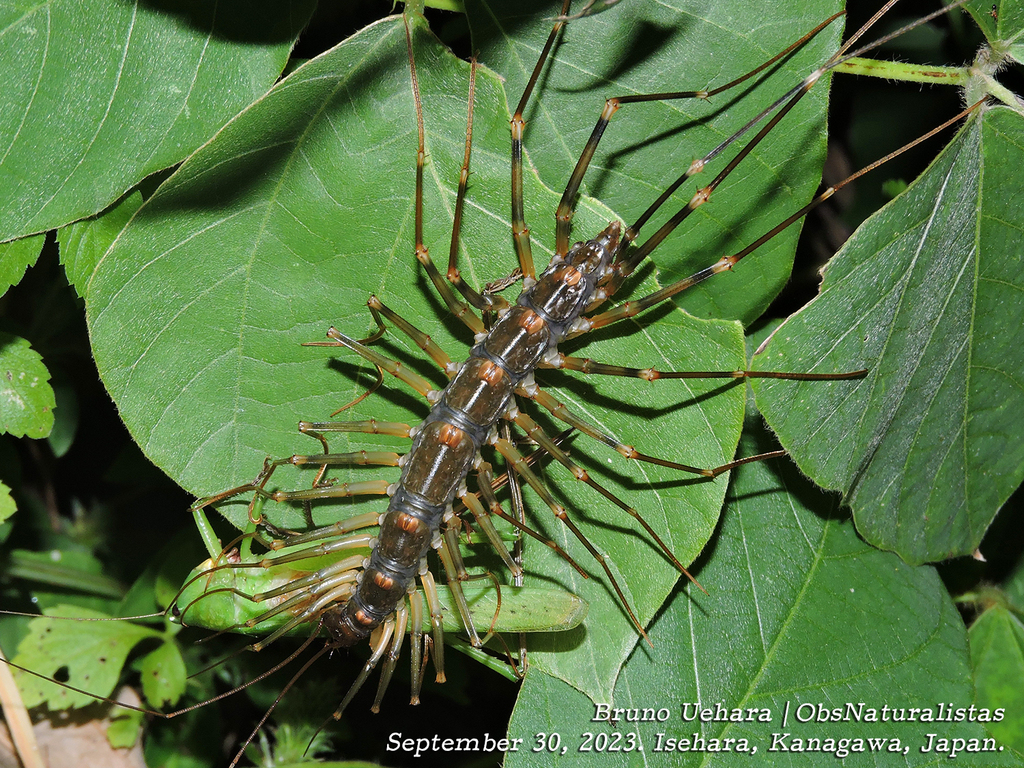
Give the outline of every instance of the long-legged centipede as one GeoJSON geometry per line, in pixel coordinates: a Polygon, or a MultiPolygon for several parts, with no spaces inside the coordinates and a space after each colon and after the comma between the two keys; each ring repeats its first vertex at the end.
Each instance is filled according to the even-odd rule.
{"type": "MultiPolygon", "coordinates": [[[[436,144],[432,144],[430,151],[430,159],[432,164],[435,163],[440,166],[441,159],[439,156],[441,153],[436,144]]],[[[527,216],[532,226],[537,226],[538,222],[539,214],[534,214],[531,216],[527,216]]],[[[742,362],[737,364],[729,364],[718,366],[713,366],[709,365],[708,367],[734,368],[743,367],[742,362]]],[[[650,612],[650,608],[642,610],[638,608],[638,612],[645,618],[640,619],[642,623],[646,623],[646,617],[650,612]]],[[[645,356],[642,354],[635,354],[628,357],[626,361],[637,359],[639,364],[640,360],[645,356]]],[[[616,607],[612,610],[611,615],[619,614],[619,620],[622,620],[621,612],[621,608],[616,607]]],[[[614,351],[607,353],[602,353],[601,359],[614,359],[608,355],[614,355],[614,351]]],[[[649,477],[648,476],[647,481],[655,484],[659,482],[673,482],[670,480],[665,481],[659,480],[655,480],[649,477]]],[[[284,521],[281,525],[288,527],[295,527],[295,523],[284,521]]],[[[653,346],[653,350],[656,352],[660,351],[658,347],[662,346],[657,342],[653,346]]],[[[652,333],[656,333],[661,330],[660,328],[656,330],[645,329],[645,332],[652,333]]],[[[418,65],[420,71],[425,71],[426,69],[421,62],[418,65]]],[[[649,559],[654,556],[651,551],[647,551],[646,557],[649,559]]],[[[614,606],[617,602],[613,597],[608,596],[612,598],[608,601],[614,606]]],[[[171,195],[174,190],[173,187],[167,191],[166,195],[171,195]]],[[[647,356],[647,360],[642,360],[643,364],[648,364],[651,358],[647,356]]],[[[168,203],[174,203],[173,199],[167,198],[164,200],[168,203]]],[[[616,562],[616,568],[627,565],[616,562]]],[[[430,118],[425,121],[429,126],[433,122],[430,118]]],[[[366,411],[372,414],[375,410],[371,408],[366,411]]],[[[616,362],[622,361],[622,358],[614,358],[616,362]]],[[[624,582],[628,585],[630,580],[624,578],[624,582]]],[[[312,335],[308,334],[307,333],[306,338],[312,338],[312,335]]],[[[656,598],[652,603],[656,605],[658,601],[656,598]]],[[[465,102],[465,97],[464,95],[460,98],[465,102]]],[[[123,244],[121,247],[126,248],[129,246],[123,244]]],[[[718,461],[713,461],[709,463],[715,464],[718,461]]],[[[723,461],[723,462],[728,460],[727,456],[723,461]]],[[[675,401],[679,400],[677,396],[674,400],[675,401]]],[[[479,122],[477,129],[479,133],[479,122]]],[[[671,333],[671,331],[666,330],[667,333],[671,333]]],[[[428,112],[428,118],[430,117],[429,110],[428,112]]],[[[815,20],[820,21],[820,17],[815,20]]],[[[730,453],[730,451],[725,451],[725,453],[730,453]]],[[[589,121],[584,121],[585,123],[589,123],[589,121]]],[[[467,228],[469,225],[467,219],[467,228]]],[[[267,449],[261,449],[261,452],[265,450],[267,449]]],[[[635,638],[635,629],[634,631],[634,640],[635,638]]],[[[474,164],[478,161],[474,160],[474,164]]],[[[420,59],[425,58],[421,56],[420,59]]],[[[594,218],[601,218],[598,216],[594,218]]],[[[497,274],[501,274],[499,271],[497,274]]],[[[631,643],[627,644],[631,646],[631,643]]],[[[289,438],[290,442],[291,438],[289,438]]],[[[390,303],[390,296],[389,301],[390,303]]]]}

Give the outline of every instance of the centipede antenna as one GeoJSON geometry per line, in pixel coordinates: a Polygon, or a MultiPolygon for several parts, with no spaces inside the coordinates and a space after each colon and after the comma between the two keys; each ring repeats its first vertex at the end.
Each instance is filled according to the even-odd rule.
{"type": "MultiPolygon", "coordinates": [[[[440,274],[429,255],[429,251],[424,242],[423,227],[424,210],[423,197],[423,176],[426,159],[425,134],[422,104],[413,48],[412,31],[407,17],[405,23],[409,62],[417,125],[418,147],[416,165],[415,204],[415,257],[423,267],[436,290],[452,313],[474,333],[482,333],[485,329],[483,322],[473,311],[469,304],[459,300],[452,291],[450,286],[440,274]]],[[[471,132],[471,115],[467,133],[467,155],[471,132]]],[[[468,175],[468,157],[464,172],[468,175]]],[[[473,76],[475,81],[475,67],[470,67],[474,72],[473,76]]]]}
{"type": "MultiPolygon", "coordinates": [[[[248,746],[258,733],[284,696],[310,667],[322,656],[330,650],[330,645],[326,645],[305,663],[287,683],[264,714],[252,732],[246,739],[228,767],[235,768],[248,746]]],[[[299,652],[304,650],[314,638],[312,636],[302,647],[288,658],[288,662],[295,658],[299,652]]],[[[314,735],[314,737],[324,728],[323,724],[314,735]]],[[[259,677],[250,682],[255,682],[260,679],[259,677]]]]}

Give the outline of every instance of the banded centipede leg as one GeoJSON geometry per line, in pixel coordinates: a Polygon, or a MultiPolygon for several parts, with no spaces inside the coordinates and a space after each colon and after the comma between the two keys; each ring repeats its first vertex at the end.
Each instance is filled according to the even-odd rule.
{"type": "MultiPolygon", "coordinates": [[[[607,99],[603,109],[568,181],[556,211],[556,256],[564,256],[568,253],[571,223],[575,210],[576,199],[584,177],[601,139],[612,117],[623,104],[690,99],[706,100],[739,85],[775,64],[808,42],[846,12],[839,12],[825,20],[801,38],[754,69],[721,86],[711,89],[648,94],[635,94],[607,99]]],[[[693,162],[688,170],[664,191],[657,200],[624,234],[617,255],[624,253],[626,247],[634,240],[642,226],[673,193],[689,178],[702,170],[704,166],[740,138],[777,105],[770,108],[727,139],[703,158],[693,162]]]]}
{"type": "Polygon", "coordinates": [[[453,596],[461,618],[469,636],[470,642],[473,647],[480,647],[482,643],[477,633],[461,584],[467,577],[467,573],[458,550],[457,541],[454,536],[454,530],[449,528],[444,531],[437,547],[438,554],[446,573],[448,584],[453,596]]]}
{"type": "MultiPolygon", "coordinates": [[[[193,582],[208,578],[223,570],[237,571],[248,569],[262,570],[290,563],[342,552],[348,549],[362,549],[368,547],[374,537],[370,534],[358,534],[329,543],[264,558],[255,562],[218,564],[198,573],[179,590],[179,595],[189,588],[193,582]]],[[[278,587],[261,592],[249,594],[231,586],[227,586],[204,590],[198,599],[204,599],[215,593],[230,593],[254,603],[259,603],[300,590],[310,590],[314,593],[337,574],[361,568],[363,558],[354,556],[328,565],[313,573],[293,579],[278,587]]],[[[264,614],[239,626],[252,627],[281,612],[275,605],[275,612],[264,614]]],[[[183,618],[192,604],[178,610],[183,618]]],[[[290,610],[290,604],[285,610],[290,610]]]]}
{"type": "Polygon", "coordinates": [[[571,473],[575,479],[591,487],[632,517],[639,523],[673,565],[691,581],[703,590],[701,585],[679,561],[657,533],[637,510],[592,479],[586,471],[570,459],[568,455],[560,448],[535,420],[518,409],[513,409],[508,416],[532,439],[536,442],[571,473]]]}
{"type": "Polygon", "coordinates": [[[449,379],[458,371],[458,367],[437,343],[433,341],[430,335],[424,332],[382,303],[375,295],[371,295],[367,304],[378,326],[378,333],[374,336],[378,338],[387,330],[383,320],[387,319],[406,335],[438,365],[449,379]]]}
{"type": "MultiPolygon", "coordinates": [[[[404,423],[392,422],[380,422],[373,419],[344,422],[310,422],[300,421],[298,425],[298,432],[318,440],[323,448],[324,455],[330,455],[330,447],[323,434],[327,432],[353,432],[367,434],[382,434],[406,438],[410,437],[410,426],[404,423]]],[[[312,484],[313,487],[318,487],[324,481],[322,480],[329,466],[323,463],[312,484]]],[[[350,407],[360,400],[374,391],[375,386],[344,407],[350,407]]],[[[377,370],[382,382],[383,370],[377,366],[377,370]]],[[[340,412],[340,410],[335,412],[332,416],[340,412]]]]}
{"type": "Polygon", "coordinates": [[[494,444],[499,453],[503,456],[515,472],[521,476],[549,507],[554,515],[568,528],[602,567],[622,605],[640,634],[650,643],[650,638],[639,621],[609,565],[607,560],[572,520],[568,515],[564,507],[557,502],[540,479],[527,465],[523,456],[510,441],[498,437],[494,444]]]}
{"type": "Polygon", "coordinates": [[[548,56],[564,24],[563,18],[567,15],[571,0],[564,0],[561,11],[550,32],[511,121],[511,219],[514,248],[519,262],[520,271],[525,281],[533,281],[536,275],[530,241],[530,233],[525,220],[523,189],[523,162],[522,155],[525,124],[523,114],[548,56]]]}
{"type": "Polygon", "coordinates": [[[662,371],[651,368],[642,369],[601,363],[588,358],[568,357],[554,350],[541,367],[574,371],[588,375],[605,375],[638,378],[648,381],[654,381],[660,379],[699,379],[718,378],[729,379],[764,378],[822,381],[860,378],[867,374],[866,370],[841,373],[800,373],[740,370],[732,371],[662,371]]]}
{"type": "Polygon", "coordinates": [[[400,362],[386,357],[375,350],[342,333],[332,326],[327,332],[327,336],[335,340],[327,342],[306,342],[307,346],[339,346],[347,348],[355,352],[365,359],[404,382],[421,395],[428,398],[436,391],[429,381],[408,369],[400,362]]]}
{"type": "Polygon", "coordinates": [[[754,461],[786,455],[784,451],[777,451],[737,460],[712,468],[701,468],[667,460],[638,452],[633,446],[626,444],[575,415],[562,403],[539,387],[535,382],[525,382],[516,392],[535,402],[550,413],[555,418],[570,425],[581,432],[611,447],[625,458],[648,463],[709,478],[714,478],[740,465],[754,461]]]}
{"type": "MultiPolygon", "coordinates": [[[[545,537],[522,522],[515,516],[505,512],[492,489],[498,482],[494,480],[492,467],[489,463],[481,461],[478,466],[478,472],[480,495],[484,498],[489,514],[499,517],[514,526],[518,531],[531,537],[551,549],[579,573],[582,578],[590,578],[585,570],[564,550],[555,542],[545,537]]],[[[513,572],[518,569],[521,573],[521,565],[514,564],[513,572]]]]}
{"type": "Polygon", "coordinates": [[[467,507],[493,548],[501,558],[514,577],[518,573],[520,577],[522,573],[521,567],[517,564],[509,553],[491,519],[489,511],[481,504],[479,497],[463,487],[458,497],[467,507]]]}
{"type": "Polygon", "coordinates": [[[199,500],[193,505],[193,509],[200,509],[244,493],[253,492],[253,498],[249,505],[249,521],[255,524],[262,522],[254,514],[256,500],[260,498],[278,501],[310,501],[318,499],[350,497],[360,495],[386,495],[390,484],[385,481],[364,481],[337,485],[321,483],[321,479],[328,466],[363,465],[397,466],[400,458],[397,454],[386,452],[359,452],[344,454],[321,454],[314,456],[294,455],[285,459],[266,460],[260,474],[251,482],[199,500]],[[293,465],[314,464],[322,466],[311,489],[288,491],[268,491],[264,488],[277,467],[289,464],[293,465]]]}
{"type": "Polygon", "coordinates": [[[396,629],[396,621],[393,615],[377,628],[371,636],[371,643],[372,651],[370,657],[351,686],[337,709],[332,716],[336,720],[340,720],[345,710],[385,653],[396,629]]]}
{"type": "MultiPolygon", "coordinates": [[[[510,497],[513,515],[519,522],[525,524],[525,505],[522,487],[515,472],[508,473],[510,497]]],[[[524,535],[522,529],[517,529],[517,536],[513,546],[512,557],[516,566],[512,571],[512,582],[514,587],[522,587],[524,583],[523,569],[524,557],[524,535]]],[[[528,665],[526,637],[525,633],[519,633],[519,665],[512,664],[514,672],[521,678],[525,675],[528,665]]],[[[502,437],[511,438],[511,431],[509,423],[505,420],[499,425],[499,433],[502,437]]],[[[552,440],[553,446],[564,454],[557,442],[552,440]]],[[[545,450],[544,445],[538,450],[545,450]]],[[[546,451],[549,455],[553,455],[550,451],[546,451]]]]}
{"type": "MultiPolygon", "coordinates": [[[[259,651],[289,632],[322,616],[327,608],[334,604],[344,603],[355,593],[360,570],[354,568],[328,581],[314,593],[315,600],[303,611],[298,613],[267,637],[251,645],[252,650],[259,651]]],[[[309,595],[297,595],[293,599],[299,605],[310,600],[309,595]]],[[[267,612],[267,618],[280,612],[274,609],[275,613],[267,612]]]]}
{"type": "Polygon", "coordinates": [[[275,550],[304,545],[309,543],[326,539],[332,539],[366,527],[377,526],[379,522],[379,512],[368,512],[336,522],[332,524],[299,534],[294,534],[283,539],[276,539],[269,544],[269,549],[275,550]]]}
{"type": "Polygon", "coordinates": [[[363,481],[320,486],[309,489],[286,491],[267,491],[261,488],[255,491],[258,496],[278,502],[305,501],[321,500],[331,498],[345,498],[364,495],[387,495],[391,484],[383,479],[378,481],[363,481]]]}
{"type": "MultiPolygon", "coordinates": [[[[723,257],[710,266],[639,299],[629,301],[595,316],[582,318],[567,338],[575,338],[585,333],[637,315],[700,283],[716,274],[730,270],[742,259],[824,202],[846,185],[958,122],[982,104],[982,100],[965,109],[955,116],[891,153],[861,169],[826,189],[803,207],[737,253],[723,257]]],[[[696,375],[680,374],[661,374],[667,378],[753,377],[807,379],[854,378],[865,375],[864,370],[845,374],[794,374],[774,372],[732,372],[696,375]]],[[[631,256],[630,261],[639,254],[641,259],[657,245],[656,234],[631,256]]],[[[645,369],[621,369],[626,371],[643,373],[645,369]]],[[[633,375],[632,372],[614,375],[633,375]]],[[[584,371],[602,373],[607,371],[584,371]]]]}
{"type": "Polygon", "coordinates": [[[436,673],[435,682],[444,683],[446,679],[444,671],[444,640],[442,607],[438,595],[435,581],[425,562],[420,574],[420,579],[430,614],[432,629],[432,643],[434,654],[434,665],[436,673]]]}
{"type": "MultiPolygon", "coordinates": [[[[417,122],[418,147],[416,167],[415,204],[415,257],[423,267],[438,293],[453,314],[475,334],[485,332],[483,321],[473,311],[469,304],[459,300],[434,264],[424,243],[423,228],[423,176],[426,157],[424,120],[411,34],[408,20],[406,20],[406,32],[411,78],[417,122]]],[[[468,178],[468,158],[462,174],[468,178]]],[[[473,91],[471,88],[471,104],[473,91]]],[[[475,79],[475,65],[473,71],[475,79]]]]}
{"type": "Polygon", "coordinates": [[[300,421],[298,425],[298,431],[320,441],[325,453],[329,453],[329,447],[322,433],[333,432],[343,433],[350,432],[366,434],[386,435],[409,438],[411,427],[407,424],[396,422],[384,422],[370,419],[345,422],[312,422],[300,421]]]}
{"type": "Polygon", "coordinates": [[[390,650],[382,670],[377,692],[371,710],[374,714],[379,712],[381,702],[390,682],[400,655],[409,619],[409,610],[404,604],[400,604],[395,613],[395,630],[390,650]]]}
{"type": "Polygon", "coordinates": [[[410,669],[411,684],[410,705],[418,705],[423,677],[423,630],[424,616],[422,595],[416,590],[412,588],[408,597],[410,629],[410,669]]]}
{"type": "Polygon", "coordinates": [[[471,60],[470,80],[464,157],[460,175],[453,218],[448,265],[446,276],[448,280],[463,296],[469,303],[482,312],[495,311],[508,306],[508,302],[501,297],[488,292],[482,293],[478,292],[463,279],[458,266],[459,239],[467,189],[471,156],[473,115],[477,62],[474,56],[471,60]]]}
{"type": "MultiPolygon", "coordinates": [[[[851,52],[851,48],[897,0],[891,0],[849,39],[821,66],[808,75],[802,82],[778,99],[732,136],[690,167],[667,191],[673,191],[688,178],[700,170],[727,146],[770,115],[772,116],[758,132],[729,162],[710,184],[697,190],[688,203],[674,215],[642,245],[627,256],[625,251],[637,236],[640,228],[669,197],[665,194],[661,195],[635,223],[625,231],[615,255],[613,272],[602,285],[603,295],[599,294],[595,306],[616,292],[622,283],[651,252],[660,245],[669,234],[697,208],[709,200],[713,192],[796,105],[822,77],[854,57],[859,56],[883,44],[893,38],[948,11],[943,9],[851,52]]],[[[730,269],[741,257],[725,257],[715,264],[678,283],[676,293],[719,272],[730,269]]],[[[579,329],[572,332],[567,338],[572,338],[589,329],[601,325],[588,325],[588,319],[583,319],[579,329]]],[[[750,250],[759,246],[764,240],[760,240],[750,250]]],[[[775,229],[765,240],[775,234],[775,229]]],[[[807,212],[808,207],[798,218],[807,212]]]]}

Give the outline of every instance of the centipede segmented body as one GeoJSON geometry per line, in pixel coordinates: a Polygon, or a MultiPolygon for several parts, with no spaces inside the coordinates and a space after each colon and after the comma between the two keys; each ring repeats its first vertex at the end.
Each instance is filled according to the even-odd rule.
{"type": "MultiPolygon", "coordinates": [[[[565,257],[556,257],[534,283],[524,289],[515,306],[504,310],[496,324],[478,341],[423,423],[413,431],[414,443],[402,462],[403,472],[380,524],[380,532],[356,592],[337,613],[327,612],[326,626],[339,646],[350,646],[368,637],[371,631],[393,613],[397,604],[405,598],[438,532],[444,515],[484,443],[493,444],[510,459],[516,455],[513,445],[498,437],[495,425],[501,417],[515,419],[509,404],[517,388],[530,386],[531,373],[544,357],[554,352],[611,274],[611,259],[619,240],[621,227],[616,221],[595,239],[575,245],[565,257]]],[[[332,329],[331,335],[348,344],[355,344],[332,329]]]]}

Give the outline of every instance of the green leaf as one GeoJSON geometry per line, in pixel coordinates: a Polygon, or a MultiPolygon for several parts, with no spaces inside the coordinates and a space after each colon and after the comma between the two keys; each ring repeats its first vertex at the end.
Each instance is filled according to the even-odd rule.
{"type": "Polygon", "coordinates": [[[121,708],[117,708],[111,714],[107,731],[107,737],[111,746],[116,749],[129,749],[134,746],[142,732],[144,714],[140,712],[121,708]]]}
{"type": "Polygon", "coordinates": [[[54,419],[55,395],[49,383],[50,376],[39,354],[33,350],[27,340],[0,331],[0,425],[3,431],[19,437],[44,438],[50,433],[54,419]]]}
{"type": "Polygon", "coordinates": [[[48,616],[30,621],[30,634],[20,642],[14,663],[48,677],[54,677],[93,695],[84,694],[15,670],[17,680],[26,706],[33,707],[45,702],[52,711],[85,706],[95,702],[95,696],[109,697],[115,689],[127,656],[135,645],[145,639],[159,637],[160,633],[151,629],[122,621],[111,620],[103,614],[85,609],[63,606],[48,612],[48,616]],[[94,619],[87,621],[59,620],[68,617],[94,619]]]}
{"type": "MultiPolygon", "coordinates": [[[[320,449],[294,432],[295,421],[324,419],[372,383],[373,368],[350,353],[298,346],[321,338],[330,324],[358,338],[374,327],[362,306],[371,291],[458,358],[464,359],[471,335],[452,318],[413,259],[416,131],[405,23],[387,18],[302,66],[218,132],[143,205],[95,268],[86,301],[98,368],[129,429],[151,459],[184,487],[205,496],[255,477],[264,458],[320,449]]],[[[620,4],[593,18],[574,21],[551,72],[542,77],[527,136],[526,211],[538,265],[550,250],[558,192],[607,95],[724,83],[775,53],[829,15],[835,4],[793,9],[789,3],[717,5],[701,19],[689,15],[685,4],[620,4]],[[712,38],[730,52],[730,57],[704,55],[712,38]]],[[[754,81],[707,104],[626,105],[610,127],[586,186],[616,210],[583,197],[574,224],[577,238],[593,234],[619,213],[631,222],[683,169],[796,83],[835,48],[833,28],[772,70],[770,81],[754,81]]],[[[819,87],[697,215],[703,225],[682,232],[656,254],[660,271],[644,270],[620,296],[636,297],[741,247],[804,202],[818,179],[813,160],[821,157],[825,91],[819,87]]],[[[508,110],[550,24],[550,8],[502,10],[492,5],[473,13],[494,15],[477,33],[477,43],[508,84],[482,65],[478,70],[470,186],[459,256],[461,273],[477,288],[513,270],[508,218],[508,110]]],[[[538,378],[575,412],[647,453],[710,468],[731,461],[742,420],[743,388],[730,385],[571,376],[539,371],[538,378]]],[[[592,606],[584,628],[532,641],[531,662],[598,700],[608,699],[638,636],[599,565],[544,506],[528,496],[530,524],[576,559],[591,578],[584,579],[555,553],[531,547],[529,571],[584,599],[592,606]]],[[[706,482],[653,466],[628,464],[582,435],[571,441],[572,456],[603,486],[636,507],[684,564],[696,558],[716,527],[726,481],[706,482]]],[[[423,103],[426,150],[424,239],[442,268],[464,145],[469,66],[452,58],[416,23],[411,36],[423,103]]],[[[738,324],[700,320],[668,307],[569,345],[565,351],[611,363],[674,370],[736,370],[745,364],[738,324]]],[[[642,624],[655,616],[678,577],[663,555],[625,514],[551,465],[544,475],[617,579],[642,624]]],[[[792,248],[774,247],[739,264],[735,274],[714,279],[687,306],[716,317],[753,318],[785,282],[792,248]]],[[[343,417],[419,423],[427,409],[397,384],[358,404],[343,417]]],[[[444,381],[407,338],[392,330],[377,347],[441,385],[444,381]]],[[[313,523],[325,523],[384,508],[379,500],[313,505],[313,523]]],[[[396,450],[402,443],[386,437],[343,435],[331,440],[332,450],[396,450]]],[[[274,525],[291,529],[308,526],[303,507],[267,504],[263,511],[274,525]]],[[[308,487],[314,473],[289,467],[276,472],[268,488],[308,487]]],[[[239,528],[246,524],[248,498],[220,506],[239,528]]],[[[397,476],[393,471],[335,472],[340,481],[397,476]]],[[[847,393],[859,385],[846,382],[825,387],[847,393]]],[[[844,358],[831,370],[857,367],[844,358]]]]}
{"type": "Polygon", "coordinates": [[[8,0],[0,6],[0,70],[7,74],[0,102],[0,158],[1,241],[57,227],[101,211],[148,174],[175,164],[213,135],[223,122],[268,89],[283,69],[296,35],[308,19],[314,4],[308,0],[283,3],[233,0],[212,5],[102,2],[8,0]]]}
{"type": "Polygon", "coordinates": [[[979,707],[1002,708],[1005,714],[1000,721],[986,724],[987,729],[1001,742],[1024,753],[1024,718],[1020,717],[1024,709],[1024,626],[1018,616],[1003,607],[994,606],[983,613],[969,628],[969,637],[976,693],[976,703],[979,707]]]}
{"type": "Polygon", "coordinates": [[[840,490],[853,510],[858,530],[871,544],[898,552],[907,562],[920,563],[973,552],[995,514],[1024,477],[1024,443],[1020,439],[1024,409],[1024,352],[1014,337],[1024,322],[1024,284],[1019,267],[1020,232],[1024,226],[1024,183],[1018,169],[1024,164],[1024,121],[1008,108],[989,108],[974,116],[926,172],[904,193],[864,224],[828,266],[819,297],[783,325],[754,364],[757,369],[829,372],[866,368],[866,378],[846,385],[822,386],[815,382],[757,382],[757,405],[803,471],[823,487],[840,490]]]}
{"type": "Polygon", "coordinates": [[[1024,614],[1024,561],[1020,561],[1017,565],[1001,585],[1002,590],[1011,608],[1015,610],[1019,613],[1024,614]]]}
{"type": "Polygon", "coordinates": [[[1024,5],[1018,0],[1000,0],[994,3],[989,0],[975,0],[966,6],[975,22],[984,34],[987,42],[997,53],[1008,52],[1018,63],[1020,60],[1022,31],[1024,31],[1024,5]]]}
{"type": "Polygon", "coordinates": [[[35,264],[41,252],[45,239],[45,235],[38,235],[0,244],[0,297],[6,292],[8,288],[19,283],[27,268],[35,264]]]}
{"type": "MultiPolygon", "coordinates": [[[[8,552],[5,573],[9,576],[56,587],[60,590],[73,590],[84,596],[90,596],[104,601],[117,600],[123,596],[124,588],[117,580],[102,573],[103,564],[86,552],[73,549],[36,552],[16,549],[8,552]]],[[[37,592],[40,601],[57,600],[45,604],[54,605],[67,600],[66,595],[50,595],[45,598],[37,592]]]]}
{"type": "Polygon", "coordinates": [[[184,695],[187,673],[185,662],[177,646],[172,642],[163,642],[154,650],[141,657],[135,665],[140,673],[144,696],[151,707],[160,708],[166,704],[172,706],[184,695]]]}
{"type": "MultiPolygon", "coordinates": [[[[797,739],[879,738],[900,740],[900,764],[934,765],[938,755],[920,752],[932,732],[943,738],[985,739],[981,722],[882,722],[882,707],[928,709],[937,720],[950,706],[966,708],[974,703],[965,632],[959,616],[934,568],[907,566],[896,557],[865,545],[838,512],[835,497],[817,491],[784,459],[742,466],[734,474],[714,552],[697,574],[710,593],[678,592],[650,628],[653,649],[638,645],[616,683],[614,694],[601,702],[616,707],[665,709],[664,722],[621,722],[614,728],[595,720],[595,704],[551,676],[529,671],[508,734],[527,742],[507,759],[508,765],[577,765],[584,731],[620,739],[622,752],[586,755],[591,765],[646,765],[662,760],[671,765],[749,765],[752,751],[656,753],[660,732],[665,738],[748,739],[758,764],[836,765],[836,752],[770,753],[774,733],[789,733],[789,746],[797,739]],[[684,704],[708,708],[769,710],[769,722],[683,720],[684,704]],[[823,709],[844,708],[847,703],[875,710],[879,722],[796,720],[823,709]],[[534,757],[535,734],[558,733],[567,752],[534,757]],[[633,733],[643,750],[623,753],[633,733]]],[[[1010,765],[1009,754],[1000,751],[969,755],[970,765],[1010,765]]],[[[743,441],[748,454],[772,448],[770,441],[743,441]]],[[[893,764],[893,755],[875,755],[873,765],[893,764]]],[[[864,760],[866,755],[852,753],[851,760],[864,760]]]]}
{"type": "Polygon", "coordinates": [[[0,481],[0,523],[11,517],[17,510],[17,505],[11,495],[11,488],[4,483],[0,481]]]}
{"type": "Polygon", "coordinates": [[[59,458],[65,455],[72,447],[79,423],[79,410],[76,388],[58,377],[52,386],[55,400],[54,424],[48,437],[48,441],[55,457],[59,458]]]}
{"type": "Polygon", "coordinates": [[[80,296],[86,296],[88,282],[97,264],[143,201],[141,192],[135,191],[112,207],[98,215],[72,224],[57,231],[61,260],[64,265],[68,280],[80,296]]]}

